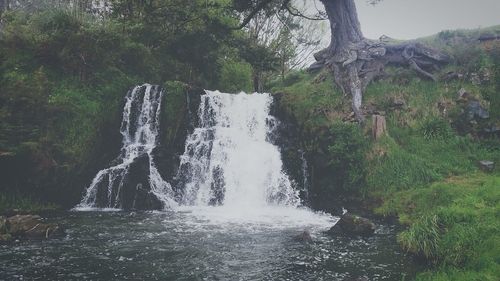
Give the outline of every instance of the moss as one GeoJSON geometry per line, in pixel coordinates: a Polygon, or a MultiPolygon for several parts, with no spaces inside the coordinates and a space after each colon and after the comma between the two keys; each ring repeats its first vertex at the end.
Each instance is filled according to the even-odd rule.
{"type": "Polygon", "coordinates": [[[164,136],[165,137],[161,138],[167,142],[163,144],[168,146],[170,144],[175,140],[176,135],[181,127],[183,122],[185,121],[184,117],[187,110],[187,105],[186,100],[187,96],[186,93],[188,89],[186,84],[178,81],[168,81],[164,83],[164,100],[162,103],[162,120],[161,120],[164,136]]]}

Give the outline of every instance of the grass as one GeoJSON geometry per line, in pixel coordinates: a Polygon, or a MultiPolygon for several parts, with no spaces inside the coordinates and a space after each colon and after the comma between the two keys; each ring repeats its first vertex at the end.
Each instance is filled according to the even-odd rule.
{"type": "Polygon", "coordinates": [[[435,266],[434,270],[420,274],[416,280],[496,280],[500,272],[500,223],[499,219],[500,211],[500,175],[479,172],[455,177],[451,177],[424,187],[397,192],[387,200],[376,212],[386,215],[398,215],[401,222],[410,227],[399,235],[398,240],[407,251],[426,258],[435,266]]]}
{"type": "MultiPolygon", "coordinates": [[[[462,87],[492,113],[492,123],[496,115],[493,96],[498,78],[481,84],[473,83],[469,78],[446,82],[423,81],[410,71],[389,68],[390,78],[372,83],[366,90],[364,97],[364,105],[385,113],[387,122],[388,134],[380,139],[367,144],[369,148],[365,154],[366,185],[358,189],[351,189],[353,193],[357,191],[371,199],[381,199],[382,205],[375,210],[378,214],[397,217],[406,229],[399,234],[398,241],[403,249],[428,261],[430,266],[428,271],[420,273],[416,279],[428,281],[455,280],[497,280],[500,275],[500,168],[500,141],[496,139],[480,139],[473,132],[461,131],[456,122],[460,123],[460,115],[465,105],[456,102],[457,93],[462,87]],[[493,160],[498,166],[492,173],[482,173],[477,165],[479,160],[493,160]],[[404,100],[404,106],[398,107],[394,105],[394,100],[404,100]],[[445,105],[446,111],[441,110],[440,105],[445,105]]],[[[300,125],[312,131],[321,132],[322,127],[331,128],[350,113],[350,104],[336,88],[328,73],[311,74],[300,72],[290,75],[283,81],[272,85],[273,91],[283,93],[281,101],[288,112],[296,117],[300,125]]],[[[453,70],[473,72],[493,69],[491,60],[477,47],[466,54],[475,60],[461,59],[444,71],[453,70]]],[[[343,184],[333,181],[321,183],[330,192],[345,188],[343,184]]],[[[330,171],[337,174],[340,169],[347,169],[344,174],[350,174],[349,169],[360,169],[341,165],[330,171]]],[[[334,157],[333,162],[342,158],[342,147],[327,157],[334,157]]],[[[326,138],[334,148],[343,143],[335,138],[326,138]]],[[[367,138],[370,129],[368,124],[364,131],[367,138]]],[[[324,140],[325,136],[318,133],[314,136],[324,140]]],[[[458,59],[464,55],[458,51],[455,55],[458,59]]]]}
{"type": "Polygon", "coordinates": [[[0,193],[0,214],[2,214],[9,211],[18,210],[21,212],[34,213],[39,213],[39,212],[55,210],[59,209],[60,207],[54,204],[50,203],[43,203],[35,199],[28,196],[22,196],[18,194],[8,194],[0,193]]]}

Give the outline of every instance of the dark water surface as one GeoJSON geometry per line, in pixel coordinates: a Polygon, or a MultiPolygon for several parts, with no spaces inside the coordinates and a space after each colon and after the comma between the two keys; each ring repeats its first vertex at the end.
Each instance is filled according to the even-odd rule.
{"type": "Polygon", "coordinates": [[[24,241],[11,245],[0,245],[0,280],[289,280],[344,280],[344,278],[365,276],[372,280],[410,280],[417,266],[397,247],[394,228],[390,226],[379,226],[375,235],[369,238],[357,238],[333,237],[324,233],[329,227],[316,224],[306,227],[312,232],[313,243],[303,243],[293,238],[304,230],[304,226],[269,221],[259,222],[240,222],[236,220],[211,221],[206,217],[194,216],[188,211],[171,213],[86,212],[67,212],[50,219],[63,225],[67,231],[67,237],[41,241],[24,241]]]}

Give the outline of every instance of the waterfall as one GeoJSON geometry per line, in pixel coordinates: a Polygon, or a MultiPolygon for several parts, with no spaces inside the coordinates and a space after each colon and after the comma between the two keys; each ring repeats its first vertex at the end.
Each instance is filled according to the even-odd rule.
{"type": "Polygon", "coordinates": [[[279,148],[270,142],[277,120],[269,114],[272,97],[268,94],[247,94],[243,93],[235,94],[228,94],[215,91],[208,91],[202,96],[198,112],[199,124],[187,138],[184,153],[181,157],[180,166],[177,177],[183,187],[181,203],[185,205],[203,206],[216,205],[231,206],[237,208],[256,208],[273,205],[296,206],[300,203],[298,192],[293,189],[291,181],[284,171],[279,148]]]}
{"type": "Polygon", "coordinates": [[[154,162],[153,151],[158,143],[159,118],[163,93],[158,86],[146,84],[136,87],[127,93],[120,132],[123,140],[120,155],[112,162],[113,165],[98,172],[92,181],[78,207],[83,208],[95,207],[104,208],[136,208],[137,201],[146,198],[159,201],[163,208],[176,205],[170,184],[163,180],[158,171],[154,162]],[[133,186],[130,186],[134,176],[131,172],[133,165],[141,165],[141,172],[147,171],[147,179],[133,186]]]}

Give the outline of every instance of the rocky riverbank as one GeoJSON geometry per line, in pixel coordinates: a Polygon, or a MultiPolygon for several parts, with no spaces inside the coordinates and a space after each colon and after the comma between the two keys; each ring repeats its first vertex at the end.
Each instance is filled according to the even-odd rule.
{"type": "Polygon", "coordinates": [[[52,237],[64,235],[64,231],[61,226],[55,223],[47,223],[38,215],[27,214],[23,215],[18,214],[11,216],[0,216],[0,242],[8,242],[23,239],[47,239],[52,237]]]}

